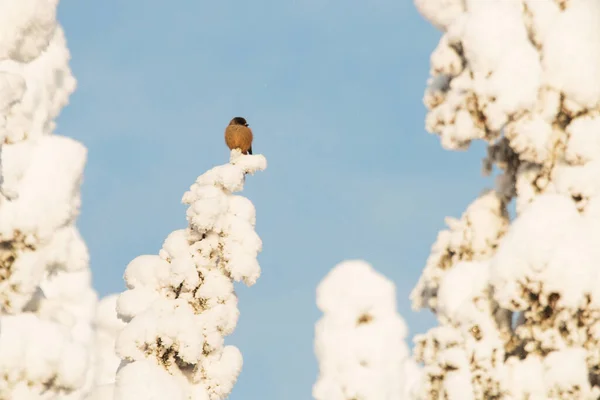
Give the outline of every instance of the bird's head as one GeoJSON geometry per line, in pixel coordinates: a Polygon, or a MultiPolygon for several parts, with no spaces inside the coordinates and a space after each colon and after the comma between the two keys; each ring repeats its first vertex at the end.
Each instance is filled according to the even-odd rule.
{"type": "Polygon", "coordinates": [[[249,126],[245,118],[241,117],[235,117],[230,121],[229,125],[238,125],[249,126]]]}

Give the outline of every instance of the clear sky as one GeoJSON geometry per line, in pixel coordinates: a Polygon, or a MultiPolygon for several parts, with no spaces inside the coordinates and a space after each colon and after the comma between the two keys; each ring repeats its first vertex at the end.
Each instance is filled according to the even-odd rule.
{"type": "Polygon", "coordinates": [[[181,197],[198,176],[213,166],[227,162],[229,154],[223,139],[223,129],[233,115],[246,117],[255,133],[254,152],[266,155],[269,169],[247,179],[245,194],[257,208],[257,230],[263,241],[263,251],[259,257],[263,272],[257,284],[249,289],[238,285],[240,316],[238,329],[227,341],[238,346],[244,355],[244,367],[230,400],[307,400],[318,370],[313,351],[314,323],[321,316],[315,305],[315,287],[332,267],[344,259],[363,258],[397,285],[399,310],[415,335],[435,323],[429,312],[413,313],[407,296],[417,280],[445,216],[459,216],[471,200],[491,181],[480,176],[481,146],[460,154],[442,150],[438,138],[425,132],[422,97],[429,71],[429,56],[441,35],[418,15],[410,0],[298,0],[212,1],[104,0],[95,2],[62,0],[58,11],[72,55],[71,65],[79,87],[60,117],[57,132],[81,140],[89,149],[79,226],[90,250],[94,284],[100,295],[123,291],[123,269],[136,255],[157,253],[167,234],[186,225],[181,197]]]}

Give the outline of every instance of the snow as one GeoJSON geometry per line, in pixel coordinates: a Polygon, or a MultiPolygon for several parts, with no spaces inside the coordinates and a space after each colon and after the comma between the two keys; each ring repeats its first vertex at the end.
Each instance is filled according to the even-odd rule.
{"type": "Polygon", "coordinates": [[[92,358],[93,332],[92,323],[97,302],[97,296],[92,287],[92,282],[91,272],[86,263],[78,269],[72,268],[57,270],[45,278],[41,283],[37,298],[28,305],[28,311],[36,313],[41,319],[53,322],[61,327],[66,340],[74,344],[78,344],[85,349],[85,363],[80,366],[73,364],[72,368],[77,368],[77,372],[86,371],[85,383],[75,391],[68,394],[63,395],[63,399],[80,399],[93,386],[93,376],[91,368],[92,358]]]}
{"type": "MultiPolygon", "coordinates": [[[[44,240],[66,222],[75,218],[78,214],[79,196],[78,192],[86,159],[86,149],[79,143],[69,138],[53,135],[43,137],[28,149],[18,146],[4,146],[2,161],[3,166],[8,171],[20,171],[23,167],[22,173],[16,177],[14,189],[19,193],[18,201],[3,201],[0,211],[0,218],[4,221],[1,227],[0,235],[6,237],[16,230],[28,235],[36,235],[44,240]],[[26,158],[30,159],[27,165],[23,165],[26,158]],[[42,193],[47,196],[41,198],[42,193]],[[24,149],[28,154],[23,154],[24,149]]],[[[14,181],[7,178],[6,183],[14,181]]]]}
{"type": "MultiPolygon", "coordinates": [[[[427,131],[441,135],[443,146],[449,149],[465,149],[474,139],[494,140],[499,135],[499,131],[519,112],[532,109],[535,104],[541,84],[541,66],[536,48],[529,40],[527,30],[522,23],[520,3],[511,1],[470,2],[463,13],[453,18],[431,59],[432,76],[424,101],[430,110],[426,122],[427,131]]],[[[439,0],[420,0],[415,3],[421,10],[427,3],[427,10],[437,15],[431,17],[433,24],[438,24],[437,13],[444,15],[451,10],[454,14],[459,6],[454,5],[438,9],[434,7],[439,0]]]]}
{"type": "Polygon", "coordinates": [[[538,197],[514,223],[499,248],[493,262],[491,283],[494,287],[496,300],[504,307],[519,310],[527,309],[529,302],[527,297],[532,290],[542,300],[549,297],[554,293],[558,294],[557,306],[570,308],[574,310],[585,305],[587,301],[586,294],[591,293],[597,274],[596,262],[600,253],[596,242],[600,235],[600,226],[581,216],[570,198],[555,194],[546,194],[538,197]],[[545,218],[552,214],[552,219],[545,218]]]}
{"type": "Polygon", "coordinates": [[[11,252],[4,257],[15,257],[14,267],[6,270],[1,287],[0,306],[7,311],[16,312],[25,306],[43,279],[47,266],[58,262],[57,257],[80,257],[80,263],[68,259],[62,264],[76,269],[87,263],[85,246],[69,226],[77,216],[80,201],[79,189],[87,152],[84,146],[71,139],[50,134],[54,128],[53,120],[64,106],[75,87],[75,81],[68,66],[69,54],[62,30],[54,18],[56,1],[25,1],[17,3],[2,1],[0,5],[0,18],[14,17],[0,28],[7,32],[0,42],[0,92],[0,141],[8,143],[1,146],[1,191],[4,196],[0,196],[0,239],[10,244],[11,252]],[[30,62],[22,64],[25,59],[30,62]]]}
{"type": "Polygon", "coordinates": [[[9,0],[0,0],[0,7],[0,60],[11,59],[21,62],[29,62],[37,58],[48,45],[49,40],[56,29],[56,8],[59,0],[21,0],[17,2],[9,0]]]}
{"type": "Polygon", "coordinates": [[[115,384],[106,384],[104,385],[95,387],[93,390],[86,395],[85,400],[102,400],[113,399],[115,395],[115,384]]]}
{"type": "Polygon", "coordinates": [[[480,312],[478,308],[478,303],[472,301],[486,292],[489,279],[489,268],[486,262],[470,261],[472,262],[459,262],[443,276],[439,286],[438,295],[439,306],[437,315],[441,318],[446,318],[450,321],[460,321],[465,323],[476,322],[468,320],[473,316],[480,312]]]}
{"type": "Polygon", "coordinates": [[[71,139],[52,135],[43,137],[27,150],[21,144],[3,146],[2,165],[6,183],[15,182],[11,189],[18,194],[18,198],[11,200],[0,198],[0,239],[11,243],[12,252],[20,252],[24,250],[37,250],[20,253],[4,281],[0,283],[0,305],[8,310],[19,310],[26,304],[43,277],[46,269],[63,258],[68,268],[80,268],[87,263],[87,251],[78,234],[69,224],[73,223],[78,214],[79,202],[79,190],[86,154],[85,147],[71,139]],[[9,179],[9,173],[19,169],[27,158],[31,161],[23,167],[22,175],[9,179]]]}
{"type": "Polygon", "coordinates": [[[114,391],[114,399],[129,399],[134,398],[138,399],[151,400],[171,399],[176,400],[186,400],[190,398],[201,399],[201,397],[188,397],[184,392],[184,388],[180,386],[176,379],[161,367],[153,363],[146,361],[137,361],[125,365],[119,372],[114,391]]]}
{"type": "Polygon", "coordinates": [[[521,393],[533,399],[545,399],[549,398],[564,399],[594,399],[587,377],[586,350],[579,348],[569,348],[564,350],[552,352],[545,359],[535,355],[530,355],[526,359],[519,361],[511,359],[507,366],[506,386],[512,389],[513,394],[521,393]]]}
{"type": "Polygon", "coordinates": [[[600,159],[600,116],[582,116],[573,120],[568,126],[566,130],[569,135],[565,153],[565,158],[570,164],[581,165],[591,161],[600,159]]]}
{"type": "Polygon", "coordinates": [[[68,64],[70,57],[66,44],[64,33],[61,27],[57,26],[47,47],[37,58],[26,64],[22,64],[12,60],[0,61],[0,77],[9,74],[9,84],[4,83],[1,87],[8,87],[9,100],[0,102],[0,105],[8,103],[9,107],[5,106],[6,112],[0,119],[0,140],[10,143],[15,143],[28,139],[51,133],[55,127],[54,119],[67,103],[70,95],[75,89],[76,83],[68,64]]]}
{"type": "Polygon", "coordinates": [[[14,316],[3,316],[0,320],[0,371],[2,375],[0,382],[0,398],[54,398],[57,394],[75,390],[85,384],[88,356],[88,352],[85,347],[75,341],[71,342],[63,327],[57,324],[39,318],[33,314],[26,313],[14,316]]]}
{"type": "Polygon", "coordinates": [[[556,13],[549,23],[552,27],[547,29],[543,37],[541,58],[543,62],[545,80],[550,86],[563,93],[570,99],[585,108],[597,108],[600,104],[600,77],[597,72],[600,68],[600,2],[592,0],[571,1],[568,7],[562,12],[556,13]]]}
{"type": "Polygon", "coordinates": [[[114,399],[150,399],[157,398],[211,400],[225,399],[231,391],[242,368],[242,356],[238,348],[224,345],[224,337],[234,331],[239,314],[233,281],[241,281],[251,287],[260,275],[260,267],[256,258],[262,249],[262,242],[255,231],[256,213],[254,206],[248,199],[234,193],[242,190],[247,175],[266,169],[266,158],[261,155],[243,155],[237,150],[232,150],[230,163],[215,167],[199,177],[184,195],[182,201],[189,206],[187,212],[188,228],[177,230],[168,235],[158,255],[141,255],[130,262],[124,274],[127,290],[117,298],[116,307],[119,318],[126,322],[116,339],[115,350],[123,361],[118,369],[114,391],[114,399]]]}
{"type": "Polygon", "coordinates": [[[443,34],[431,57],[430,79],[423,99],[428,109],[426,129],[440,136],[442,147],[464,151],[474,139],[484,140],[488,147],[484,167],[485,174],[500,169],[495,188],[476,198],[459,220],[447,218],[448,229],[439,233],[422,275],[411,296],[414,308],[428,307],[435,312],[440,325],[415,338],[415,358],[425,364],[417,398],[596,399],[600,394],[597,348],[600,344],[600,275],[598,271],[600,227],[600,123],[600,3],[594,0],[502,0],[453,2],[441,0],[415,0],[416,6],[433,25],[442,28],[443,34]],[[509,206],[514,200],[516,215],[509,221],[509,206]]]}
{"type": "Polygon", "coordinates": [[[591,397],[590,384],[587,378],[588,372],[586,362],[586,350],[582,348],[569,348],[564,350],[552,352],[544,359],[544,381],[548,383],[547,393],[552,397],[556,398],[569,396],[573,398],[582,398],[591,397]]]}
{"type": "Polygon", "coordinates": [[[518,152],[521,160],[528,161],[535,163],[541,163],[548,158],[551,153],[556,142],[551,123],[547,121],[540,115],[536,115],[521,119],[508,127],[505,133],[510,142],[511,148],[518,152]]]}
{"type": "Polygon", "coordinates": [[[0,0],[0,282],[0,398],[81,400],[92,386],[91,359],[92,329],[91,324],[97,299],[92,287],[87,248],[75,225],[80,205],[80,188],[87,152],[83,145],[69,138],[54,135],[55,119],[76,87],[68,64],[70,56],[62,29],[56,22],[57,0],[24,0],[19,2],[0,0]]]}
{"type": "Polygon", "coordinates": [[[507,369],[505,375],[505,386],[512,389],[511,391],[516,394],[520,394],[524,397],[538,400],[547,399],[544,381],[544,371],[542,358],[536,355],[531,355],[523,360],[512,358],[507,361],[507,369]]]}
{"type": "Polygon", "coordinates": [[[434,25],[440,29],[444,29],[450,25],[464,10],[464,0],[415,0],[415,4],[419,12],[434,25]]]}
{"type": "Polygon", "coordinates": [[[436,242],[433,246],[424,271],[419,281],[410,295],[414,310],[426,306],[436,309],[437,302],[437,293],[440,281],[450,267],[460,261],[469,261],[486,260],[493,252],[493,248],[504,234],[508,225],[508,217],[500,197],[493,191],[485,192],[469,206],[460,220],[447,217],[446,222],[450,229],[439,232],[436,242]]]}
{"type": "Polygon", "coordinates": [[[407,332],[405,324],[396,311],[396,295],[393,283],[378,273],[366,262],[358,260],[350,260],[339,264],[324,278],[317,288],[317,305],[324,315],[317,323],[315,330],[315,350],[319,363],[320,375],[313,389],[313,396],[318,400],[341,400],[350,398],[371,399],[399,399],[409,395],[412,387],[418,379],[418,367],[409,359],[408,349],[404,341],[407,332]]]}
{"type": "Polygon", "coordinates": [[[94,391],[98,392],[98,396],[109,388],[115,383],[116,373],[121,361],[115,350],[116,338],[125,325],[123,321],[117,317],[116,307],[118,296],[116,293],[105,297],[98,303],[96,310],[94,322],[94,337],[93,348],[94,352],[93,379],[94,391]]]}

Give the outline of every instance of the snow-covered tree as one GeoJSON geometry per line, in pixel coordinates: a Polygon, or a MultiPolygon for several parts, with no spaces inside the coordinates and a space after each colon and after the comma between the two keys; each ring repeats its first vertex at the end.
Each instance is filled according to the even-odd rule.
{"type": "Polygon", "coordinates": [[[75,226],[80,200],[79,192],[86,155],[85,146],[71,139],[54,135],[55,119],[77,85],[68,65],[70,57],[63,31],[56,21],[57,0],[0,0],[0,399],[82,399],[91,384],[89,345],[92,339],[91,321],[97,295],[92,291],[87,249],[75,226]]]}
{"type": "Polygon", "coordinates": [[[405,340],[407,331],[405,323],[396,310],[396,296],[394,283],[375,271],[367,262],[359,260],[349,260],[341,263],[334,267],[317,287],[317,305],[324,315],[316,324],[315,335],[315,352],[319,362],[320,375],[313,389],[313,397],[317,400],[398,400],[410,398],[410,391],[419,373],[416,365],[409,357],[409,352],[405,340]]]}
{"type": "Polygon", "coordinates": [[[426,129],[440,136],[446,149],[465,150],[473,140],[483,140],[489,145],[483,171],[489,174],[495,165],[501,171],[494,189],[486,191],[468,207],[461,219],[448,219],[448,229],[439,234],[420,280],[412,294],[414,308],[428,307],[437,314],[439,325],[416,339],[416,356],[425,366],[419,399],[598,399],[600,390],[600,122],[600,1],[590,0],[414,0],[421,13],[444,33],[431,58],[431,76],[424,100],[427,107],[426,129]],[[517,214],[512,222],[507,207],[514,201],[517,214]]]}
{"type": "Polygon", "coordinates": [[[123,360],[118,370],[114,388],[103,387],[104,398],[125,399],[219,400],[227,397],[236,381],[242,366],[242,355],[236,347],[224,344],[224,336],[231,334],[236,326],[239,313],[233,281],[242,281],[249,286],[255,283],[261,272],[256,258],[262,247],[261,240],[255,231],[256,213],[253,204],[246,198],[233,193],[243,190],[246,175],[266,169],[266,158],[261,155],[243,155],[237,150],[232,150],[230,163],[215,167],[199,177],[183,197],[183,203],[188,204],[187,215],[188,227],[171,233],[166,239],[158,255],[144,255],[136,258],[126,267],[125,278],[128,289],[118,297],[117,312],[126,323],[117,338],[116,351],[123,360]]]}

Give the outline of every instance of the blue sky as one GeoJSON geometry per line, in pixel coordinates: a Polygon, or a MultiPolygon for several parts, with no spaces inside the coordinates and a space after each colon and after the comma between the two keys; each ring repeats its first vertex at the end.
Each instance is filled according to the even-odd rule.
{"type": "Polygon", "coordinates": [[[122,275],[127,263],[140,254],[156,254],[168,233],[185,226],[185,209],[179,200],[198,175],[229,159],[222,131],[232,116],[245,116],[255,131],[254,151],[268,157],[268,170],[247,179],[245,194],[257,208],[257,230],[264,243],[259,259],[264,273],[252,288],[238,287],[240,315],[238,329],[227,341],[238,346],[244,355],[244,367],[230,400],[307,400],[318,372],[313,350],[314,323],[321,316],[315,305],[315,287],[332,267],[344,259],[363,258],[396,283],[399,309],[413,334],[423,332],[435,322],[430,312],[412,313],[407,296],[417,280],[445,216],[457,216],[490,180],[480,177],[482,146],[458,153],[441,150],[438,138],[425,132],[422,97],[429,71],[429,56],[440,34],[421,18],[410,1],[400,0],[271,0],[206,2],[141,0],[89,2],[62,0],[58,11],[72,55],[71,65],[79,86],[60,118],[57,133],[81,140],[89,149],[79,226],[90,250],[95,289],[102,295],[124,290],[122,275]]]}

